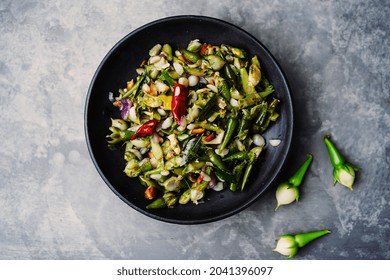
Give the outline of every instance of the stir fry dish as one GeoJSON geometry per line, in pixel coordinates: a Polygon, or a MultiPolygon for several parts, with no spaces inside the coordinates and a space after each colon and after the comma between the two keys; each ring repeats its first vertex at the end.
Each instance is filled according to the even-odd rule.
{"type": "Polygon", "coordinates": [[[242,49],[227,44],[213,45],[196,39],[189,42],[186,47],[174,50],[170,44],[156,44],[149,52],[149,58],[140,62],[140,66],[136,70],[136,78],[128,81],[126,87],[119,89],[119,96],[114,98],[111,92],[110,99],[120,112],[120,118],[112,119],[107,141],[110,148],[123,147],[125,164],[124,173],[130,177],[137,177],[145,188],[145,199],[150,200],[147,209],[171,208],[178,204],[197,203],[203,202],[207,192],[229,189],[233,191],[244,191],[250,179],[250,175],[265,145],[263,134],[271,124],[278,119],[277,107],[279,100],[274,97],[274,88],[265,77],[257,55],[250,56],[242,49]]]}

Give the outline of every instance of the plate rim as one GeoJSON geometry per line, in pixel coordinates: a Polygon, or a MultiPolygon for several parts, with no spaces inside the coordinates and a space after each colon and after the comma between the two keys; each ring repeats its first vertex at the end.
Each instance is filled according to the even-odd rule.
{"type": "Polygon", "coordinates": [[[94,73],[88,88],[84,109],[84,131],[88,152],[96,169],[103,180],[113,193],[114,193],[124,202],[132,208],[144,215],[159,221],[174,224],[189,225],[210,223],[230,217],[244,210],[254,203],[267,190],[274,184],[275,180],[284,168],[291,148],[294,130],[294,109],[290,86],[284,73],[279,63],[275,57],[261,41],[244,29],[236,25],[221,19],[209,16],[195,15],[176,15],[157,19],[136,28],[123,37],[113,45],[102,59],[94,73]],[[272,174],[271,178],[263,189],[254,196],[238,207],[227,212],[211,217],[188,220],[167,218],[155,214],[135,205],[126,199],[111,183],[104,174],[97,161],[92,150],[88,129],[88,110],[93,87],[102,68],[115,50],[127,40],[134,35],[151,26],[171,21],[184,20],[203,20],[229,26],[235,29],[249,37],[262,47],[275,65],[280,74],[281,83],[285,86],[287,95],[283,97],[289,101],[286,103],[290,109],[286,111],[291,113],[287,117],[289,121],[286,134],[288,138],[283,140],[283,142],[287,141],[285,152],[281,155],[282,163],[277,166],[278,168],[272,174]]]}

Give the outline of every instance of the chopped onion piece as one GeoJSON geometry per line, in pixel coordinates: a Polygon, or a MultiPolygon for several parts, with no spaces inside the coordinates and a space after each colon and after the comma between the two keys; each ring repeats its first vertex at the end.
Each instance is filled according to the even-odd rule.
{"type": "Polygon", "coordinates": [[[185,117],[186,116],[182,116],[180,120],[180,126],[186,127],[187,123],[187,121],[185,117]]]}
{"type": "Polygon", "coordinates": [[[136,125],[134,126],[130,126],[132,127],[128,128],[129,131],[133,131],[136,132],[139,128],[141,125],[136,125]]]}
{"type": "Polygon", "coordinates": [[[169,89],[169,87],[164,83],[158,80],[155,82],[156,88],[157,86],[157,91],[160,93],[164,93],[168,91],[169,89]]]}
{"type": "Polygon", "coordinates": [[[199,107],[196,105],[195,104],[192,108],[191,113],[189,117],[189,119],[193,120],[198,117],[198,116],[200,112],[199,107]]]}
{"type": "Polygon", "coordinates": [[[231,106],[236,107],[240,106],[239,105],[237,100],[233,98],[231,98],[230,101],[231,106]]]}
{"type": "Polygon", "coordinates": [[[109,93],[108,97],[110,102],[112,103],[116,101],[115,100],[113,96],[113,92],[109,92],[109,93]]]}
{"type": "Polygon", "coordinates": [[[208,83],[207,88],[208,88],[214,92],[217,93],[218,91],[217,87],[215,85],[209,84],[208,83]]]}
{"type": "Polygon", "coordinates": [[[253,134],[253,143],[257,146],[264,146],[265,142],[264,138],[259,134],[255,134],[254,136],[253,134]]]}
{"type": "Polygon", "coordinates": [[[126,120],[129,116],[129,110],[132,105],[128,98],[125,98],[120,101],[120,106],[119,111],[120,109],[122,119],[126,120]]]}
{"type": "Polygon", "coordinates": [[[189,85],[191,87],[195,86],[197,85],[199,81],[199,77],[192,75],[188,77],[189,85]]]}
{"type": "Polygon", "coordinates": [[[212,189],[215,191],[222,191],[224,188],[223,182],[218,182],[212,189]]]}
{"type": "Polygon", "coordinates": [[[144,68],[137,68],[136,71],[138,75],[140,75],[144,74],[145,70],[144,68]]]}
{"type": "Polygon", "coordinates": [[[161,44],[157,44],[153,46],[152,49],[149,50],[149,54],[151,57],[156,56],[159,54],[162,48],[161,44]]]}
{"type": "Polygon", "coordinates": [[[160,115],[161,116],[166,116],[167,115],[166,111],[161,108],[158,108],[157,111],[160,115]]]}
{"type": "Polygon", "coordinates": [[[278,146],[279,144],[280,146],[281,140],[279,139],[271,139],[270,141],[269,139],[269,144],[274,147],[278,146]]]}
{"type": "Polygon", "coordinates": [[[180,75],[182,75],[184,73],[184,69],[183,66],[179,63],[177,62],[175,62],[174,61],[173,66],[176,72],[180,75]]]}
{"type": "Polygon", "coordinates": [[[152,141],[155,143],[159,143],[160,138],[158,134],[157,133],[153,133],[152,136],[152,141]]]}
{"type": "Polygon", "coordinates": [[[182,54],[179,50],[175,50],[175,55],[176,57],[180,57],[182,54]]]}
{"type": "Polygon", "coordinates": [[[164,58],[161,58],[160,60],[153,64],[156,68],[158,70],[166,69],[166,68],[170,67],[169,61],[168,63],[164,58]]]}
{"type": "Polygon", "coordinates": [[[190,68],[196,68],[200,66],[200,65],[198,62],[193,64],[188,64],[187,66],[190,68]]]}
{"type": "Polygon", "coordinates": [[[141,152],[135,149],[130,149],[129,151],[133,153],[138,159],[138,160],[142,160],[142,154],[140,153],[141,152]]]}
{"type": "Polygon", "coordinates": [[[234,61],[234,57],[231,55],[226,55],[225,57],[226,61],[229,61],[227,62],[232,63],[234,61]]]}
{"type": "Polygon", "coordinates": [[[154,64],[160,61],[161,59],[161,57],[159,56],[152,56],[151,58],[150,56],[149,62],[150,64],[154,64]]]}
{"type": "Polygon", "coordinates": [[[149,161],[149,159],[147,158],[145,158],[139,162],[139,166],[143,166],[145,163],[149,161]]]}
{"type": "Polygon", "coordinates": [[[144,85],[143,83],[142,90],[143,92],[149,94],[151,92],[150,87],[149,85],[145,83],[144,85]]]}
{"type": "Polygon", "coordinates": [[[188,87],[189,83],[188,79],[185,77],[180,77],[178,81],[178,83],[184,85],[182,86],[188,87]]]}
{"type": "Polygon", "coordinates": [[[216,150],[215,148],[215,153],[223,157],[227,155],[229,153],[229,149],[226,148],[221,151],[220,151],[218,147],[216,150]]]}
{"type": "Polygon", "coordinates": [[[130,108],[129,111],[129,118],[133,121],[137,119],[136,108],[135,106],[134,106],[130,108]]]}
{"type": "Polygon", "coordinates": [[[190,102],[194,103],[197,99],[198,97],[197,93],[194,91],[190,91],[189,96],[190,94],[190,102]]]}
{"type": "Polygon", "coordinates": [[[151,173],[150,178],[156,180],[157,181],[161,179],[162,175],[160,174],[152,174],[151,173]]]}
{"type": "Polygon", "coordinates": [[[187,124],[187,129],[191,130],[195,128],[197,126],[194,124],[189,124],[188,126],[187,124]]]}
{"type": "Polygon", "coordinates": [[[203,175],[203,180],[207,182],[210,182],[211,181],[211,177],[206,173],[205,172],[201,172],[202,177],[203,175]]]}
{"type": "Polygon", "coordinates": [[[161,127],[162,129],[166,129],[170,128],[173,122],[173,121],[172,117],[169,117],[167,118],[162,122],[161,127]]]}

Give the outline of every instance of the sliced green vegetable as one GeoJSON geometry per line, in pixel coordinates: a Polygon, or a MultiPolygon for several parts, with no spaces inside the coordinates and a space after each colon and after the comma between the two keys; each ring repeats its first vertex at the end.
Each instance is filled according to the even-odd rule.
{"type": "Polygon", "coordinates": [[[227,167],[224,162],[223,162],[221,157],[214,152],[214,150],[210,149],[208,149],[206,153],[207,153],[208,156],[211,163],[221,170],[227,172],[229,171],[227,167]]]}
{"type": "Polygon", "coordinates": [[[163,51],[166,55],[166,59],[169,61],[172,61],[173,57],[173,53],[172,48],[170,44],[164,44],[162,47],[162,53],[163,51]]]}
{"type": "Polygon", "coordinates": [[[215,55],[209,55],[205,56],[205,58],[210,64],[210,67],[215,71],[219,71],[225,64],[226,63],[224,59],[219,56],[215,55]]]}
{"type": "Polygon", "coordinates": [[[227,121],[227,126],[225,136],[222,143],[221,144],[219,149],[221,153],[222,152],[224,148],[228,145],[229,141],[233,138],[234,135],[239,122],[237,116],[238,115],[234,112],[230,114],[227,121]]]}
{"type": "Polygon", "coordinates": [[[221,96],[229,103],[231,98],[230,91],[227,81],[226,83],[226,80],[221,78],[219,81],[218,90],[221,96]]]}
{"type": "Polygon", "coordinates": [[[218,94],[216,93],[212,93],[212,95],[209,100],[206,104],[201,110],[199,115],[198,118],[199,121],[202,121],[208,118],[213,112],[213,110],[217,103],[218,98],[218,94]]]}
{"type": "Polygon", "coordinates": [[[164,198],[162,197],[156,199],[145,207],[148,209],[157,209],[166,208],[167,206],[167,205],[164,198]]]}
{"type": "Polygon", "coordinates": [[[199,54],[185,49],[182,49],[181,51],[184,57],[189,61],[193,63],[196,63],[199,59],[200,61],[200,57],[199,54]]]}
{"type": "Polygon", "coordinates": [[[241,191],[243,191],[249,179],[249,177],[251,173],[255,163],[260,154],[263,149],[263,146],[259,147],[252,148],[252,149],[249,153],[249,158],[248,163],[244,171],[243,178],[241,184],[241,188],[240,186],[241,191]]]}
{"type": "Polygon", "coordinates": [[[242,162],[234,167],[233,171],[233,175],[236,179],[236,182],[231,182],[229,186],[229,189],[232,191],[236,191],[238,186],[241,181],[241,179],[244,173],[245,168],[247,164],[247,162],[246,161],[242,161],[242,162]]]}
{"type": "Polygon", "coordinates": [[[123,100],[121,99],[126,98],[134,94],[138,89],[140,85],[144,80],[146,76],[146,74],[142,74],[144,75],[139,76],[136,82],[131,89],[127,91],[122,95],[121,94],[118,98],[118,100],[123,100]]]}

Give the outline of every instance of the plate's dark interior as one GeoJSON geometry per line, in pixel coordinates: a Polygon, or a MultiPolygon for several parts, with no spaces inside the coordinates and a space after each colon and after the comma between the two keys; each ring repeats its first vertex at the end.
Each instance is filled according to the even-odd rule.
{"type": "Polygon", "coordinates": [[[210,222],[235,214],[249,205],[272,183],[282,167],[288,152],[292,135],[292,106],[288,86],[279,67],[272,56],[262,44],[251,35],[239,28],[226,22],[211,18],[198,16],[178,16],[155,21],[136,30],[125,37],[112,48],[100,65],[91,83],[86,101],[85,114],[85,129],[87,142],[92,159],[99,173],[110,188],[124,201],[135,209],[151,217],[168,222],[184,224],[190,224],[210,222]],[[196,38],[215,45],[225,43],[245,49],[251,55],[257,55],[267,77],[276,89],[276,95],[281,101],[279,109],[280,117],[279,121],[268,130],[265,137],[277,137],[283,140],[279,147],[267,147],[265,152],[261,156],[252,174],[251,181],[244,191],[232,193],[228,190],[220,192],[208,192],[204,203],[199,205],[188,204],[183,206],[179,205],[172,209],[147,210],[145,207],[147,203],[144,198],[144,188],[139,184],[138,179],[128,178],[123,172],[125,164],[122,150],[113,151],[108,149],[105,136],[109,133],[110,117],[118,117],[117,112],[108,99],[108,93],[112,91],[116,97],[119,87],[124,87],[127,81],[137,76],[135,70],[143,59],[148,58],[148,50],[157,43],[169,43],[174,47],[185,47],[189,41],[196,38]]]}

